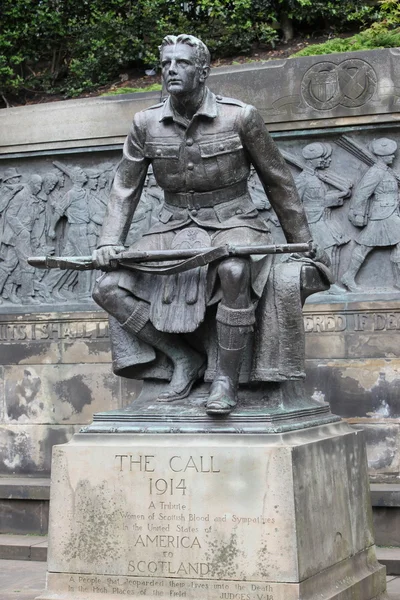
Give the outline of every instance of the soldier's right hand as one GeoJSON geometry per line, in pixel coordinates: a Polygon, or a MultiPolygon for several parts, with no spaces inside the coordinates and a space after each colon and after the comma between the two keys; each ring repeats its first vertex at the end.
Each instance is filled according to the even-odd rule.
{"type": "Polygon", "coordinates": [[[366,221],[364,216],[362,214],[356,213],[349,211],[348,217],[350,221],[353,225],[358,227],[362,227],[366,225],[366,221]]]}
{"type": "Polygon", "coordinates": [[[92,255],[92,259],[95,267],[106,271],[111,270],[117,268],[118,264],[116,259],[118,255],[125,250],[124,246],[111,245],[107,246],[103,246],[95,250],[92,255]]]}

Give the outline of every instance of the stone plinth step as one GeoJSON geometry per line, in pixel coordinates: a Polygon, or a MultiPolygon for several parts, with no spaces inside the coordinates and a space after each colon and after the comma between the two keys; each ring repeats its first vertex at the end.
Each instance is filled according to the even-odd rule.
{"type": "Polygon", "coordinates": [[[371,494],[371,501],[373,507],[400,507],[400,484],[388,484],[381,483],[377,484],[370,484],[371,494]]]}
{"type": "Polygon", "coordinates": [[[47,561],[47,536],[23,535],[0,534],[0,559],[17,560],[47,561]]]}
{"type": "Polygon", "coordinates": [[[0,534],[43,535],[47,535],[50,489],[50,478],[43,478],[12,476],[0,476],[0,534]]]}
{"type": "Polygon", "coordinates": [[[29,500],[49,500],[50,490],[50,478],[41,478],[12,476],[0,476],[0,499],[29,500]]]}
{"type": "Polygon", "coordinates": [[[385,565],[387,570],[387,575],[400,575],[400,547],[377,547],[377,556],[379,563],[385,565]]]}
{"type": "MultiPolygon", "coordinates": [[[[373,483],[370,488],[371,490],[371,498],[375,536],[375,542],[378,546],[387,548],[390,547],[400,547],[400,484],[373,483]]],[[[400,572],[396,570],[396,574],[400,572]]]]}

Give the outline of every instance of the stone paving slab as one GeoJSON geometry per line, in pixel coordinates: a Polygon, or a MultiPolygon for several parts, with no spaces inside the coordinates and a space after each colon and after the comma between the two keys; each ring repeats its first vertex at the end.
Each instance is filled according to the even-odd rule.
{"type": "Polygon", "coordinates": [[[0,560],[0,596],[1,600],[34,600],[45,587],[46,570],[47,566],[45,562],[37,562],[31,561],[27,562],[19,560],[0,560]]]}
{"type": "Polygon", "coordinates": [[[387,585],[387,589],[389,597],[390,600],[400,600],[400,577],[393,577],[395,578],[388,577],[387,585]]]}
{"type": "MultiPolygon", "coordinates": [[[[19,560],[0,560],[0,600],[34,600],[45,587],[46,570],[47,566],[45,562],[34,562],[36,561],[23,562],[19,560]]],[[[389,577],[387,578],[388,600],[400,600],[400,577],[389,577]]]]}
{"type": "Polygon", "coordinates": [[[27,561],[31,560],[36,561],[46,561],[47,555],[47,537],[42,536],[26,535],[2,534],[0,536],[0,559],[7,559],[12,560],[27,561]]]}

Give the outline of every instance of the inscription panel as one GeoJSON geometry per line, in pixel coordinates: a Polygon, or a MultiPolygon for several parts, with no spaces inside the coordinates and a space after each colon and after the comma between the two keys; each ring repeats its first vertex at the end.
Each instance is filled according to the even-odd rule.
{"type": "MultiPolygon", "coordinates": [[[[96,447],[96,454],[90,451],[83,454],[73,442],[68,451],[68,460],[60,446],[55,449],[53,460],[70,482],[69,490],[63,488],[62,497],[57,497],[57,488],[54,494],[52,519],[64,525],[52,529],[52,551],[48,571],[65,572],[71,569],[71,564],[79,564],[79,573],[100,573],[129,577],[197,579],[218,580],[297,581],[297,561],[295,531],[292,525],[294,517],[293,496],[281,492],[291,486],[290,449],[276,448],[230,449],[205,448],[200,451],[189,448],[157,447],[126,448],[96,447]],[[264,492],[253,493],[255,485],[264,492]]],[[[243,600],[235,596],[218,596],[227,600],[243,600]]],[[[114,587],[103,580],[101,586],[114,587]]],[[[222,591],[238,593],[230,588],[222,591]]],[[[176,586],[176,596],[181,588],[176,586]]]]}

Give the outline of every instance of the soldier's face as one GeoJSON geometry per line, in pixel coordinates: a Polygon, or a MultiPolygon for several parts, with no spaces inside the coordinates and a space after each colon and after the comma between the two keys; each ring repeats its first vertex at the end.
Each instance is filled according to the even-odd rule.
{"type": "Polygon", "coordinates": [[[56,182],[50,181],[46,181],[44,182],[43,183],[43,189],[46,194],[50,194],[54,189],[56,185],[56,182]]]}
{"type": "Polygon", "coordinates": [[[163,50],[161,62],[162,70],[162,75],[168,92],[173,95],[178,95],[187,94],[196,90],[205,79],[204,74],[204,70],[198,63],[196,49],[186,44],[178,44],[176,45],[166,46],[163,50]]]}
{"type": "Polygon", "coordinates": [[[392,164],[395,157],[393,153],[392,155],[382,156],[380,157],[385,164],[390,165],[392,164]]]}
{"type": "Polygon", "coordinates": [[[96,190],[98,186],[97,179],[91,178],[89,178],[87,183],[87,187],[92,190],[96,190]]]}
{"type": "Polygon", "coordinates": [[[32,178],[31,183],[31,189],[33,194],[36,194],[41,190],[42,186],[42,180],[38,178],[32,178]]]}

